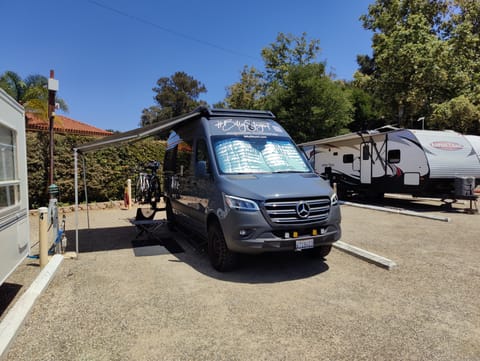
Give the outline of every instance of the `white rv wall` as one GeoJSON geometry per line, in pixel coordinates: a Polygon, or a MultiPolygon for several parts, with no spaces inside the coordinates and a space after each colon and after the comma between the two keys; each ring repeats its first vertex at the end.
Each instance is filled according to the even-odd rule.
{"type": "Polygon", "coordinates": [[[0,88],[0,193],[0,238],[0,284],[2,284],[5,280],[25,258],[29,250],[28,193],[28,188],[25,125],[24,109],[12,98],[0,88]],[[13,144],[14,164],[11,163],[12,146],[13,144]],[[13,143],[11,136],[13,134],[13,143]]]}

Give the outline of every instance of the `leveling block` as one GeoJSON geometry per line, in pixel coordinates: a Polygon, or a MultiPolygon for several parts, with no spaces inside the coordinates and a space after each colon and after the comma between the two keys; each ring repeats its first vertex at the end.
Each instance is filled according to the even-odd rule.
{"type": "Polygon", "coordinates": [[[348,244],[341,241],[338,241],[332,244],[334,247],[359,258],[363,259],[376,265],[387,269],[391,270],[397,267],[397,264],[393,261],[362,249],[348,244]]]}

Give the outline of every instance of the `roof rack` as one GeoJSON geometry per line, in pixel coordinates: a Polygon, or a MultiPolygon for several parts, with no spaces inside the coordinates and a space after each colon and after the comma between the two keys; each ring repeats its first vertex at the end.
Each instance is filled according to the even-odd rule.
{"type": "Polygon", "coordinates": [[[195,109],[194,112],[200,112],[201,114],[210,118],[215,117],[230,117],[247,116],[257,118],[265,118],[274,119],[275,117],[273,113],[269,111],[253,110],[228,109],[215,108],[211,108],[202,106],[195,109]]]}

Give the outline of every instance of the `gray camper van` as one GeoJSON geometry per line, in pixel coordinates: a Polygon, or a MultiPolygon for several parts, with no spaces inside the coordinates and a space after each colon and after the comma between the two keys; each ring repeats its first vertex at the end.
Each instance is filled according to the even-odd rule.
{"type": "Polygon", "coordinates": [[[202,108],[195,111],[198,115],[174,127],[168,139],[164,163],[164,192],[168,224],[173,227],[177,225],[193,230],[208,241],[208,254],[213,267],[221,272],[230,269],[236,264],[237,253],[257,253],[277,251],[301,251],[324,258],[330,252],[332,243],[341,237],[340,221],[341,217],[337,197],[327,182],[315,173],[303,154],[285,131],[275,120],[272,112],[202,108]]]}

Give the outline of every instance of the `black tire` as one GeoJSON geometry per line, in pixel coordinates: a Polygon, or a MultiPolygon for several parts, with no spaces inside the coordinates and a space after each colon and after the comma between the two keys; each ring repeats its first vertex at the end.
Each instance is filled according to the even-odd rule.
{"type": "Polygon", "coordinates": [[[148,199],[151,205],[152,209],[156,209],[157,205],[157,204],[160,200],[160,195],[161,197],[160,190],[160,186],[158,178],[154,177],[151,181],[151,182],[149,190],[148,199]]]}
{"type": "Polygon", "coordinates": [[[175,216],[172,209],[170,201],[167,201],[166,204],[166,210],[167,226],[170,231],[175,231],[176,229],[176,225],[175,216]]]}
{"type": "Polygon", "coordinates": [[[138,179],[136,184],[135,193],[135,202],[141,204],[143,201],[143,195],[141,190],[140,179],[138,179]]]}
{"type": "Polygon", "coordinates": [[[314,258],[326,258],[327,256],[330,252],[332,248],[332,245],[325,245],[321,246],[306,250],[308,255],[314,258]]]}
{"type": "Polygon", "coordinates": [[[215,222],[209,227],[208,232],[208,253],[211,265],[215,269],[220,272],[224,272],[229,271],[235,268],[238,262],[238,255],[228,249],[224,236],[219,224],[215,222]]]}

